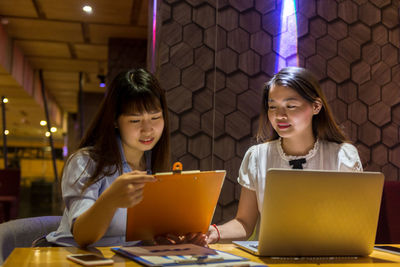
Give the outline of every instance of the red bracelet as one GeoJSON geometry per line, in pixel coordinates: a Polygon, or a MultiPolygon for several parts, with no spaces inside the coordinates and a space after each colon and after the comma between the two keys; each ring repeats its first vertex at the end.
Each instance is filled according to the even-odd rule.
{"type": "Polygon", "coordinates": [[[212,225],[216,230],[218,234],[218,238],[216,242],[217,244],[220,240],[220,232],[216,224],[212,224],[212,225]]]}

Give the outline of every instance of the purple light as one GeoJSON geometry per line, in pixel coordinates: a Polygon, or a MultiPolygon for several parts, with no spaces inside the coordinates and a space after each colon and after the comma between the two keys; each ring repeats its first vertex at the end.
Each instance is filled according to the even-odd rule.
{"type": "Polygon", "coordinates": [[[103,82],[100,82],[99,86],[103,88],[104,87],[107,85],[103,82]]]}
{"type": "Polygon", "coordinates": [[[67,146],[64,145],[63,148],[63,157],[67,157],[68,155],[68,150],[67,146]]]}
{"type": "Polygon", "coordinates": [[[275,37],[277,42],[277,48],[276,50],[278,54],[275,63],[275,72],[277,72],[284,67],[291,66],[298,66],[297,41],[298,37],[297,32],[297,24],[296,9],[295,0],[283,0],[281,11],[280,26],[280,34],[275,37]],[[285,31],[282,29],[286,29],[285,31]]]}
{"type": "Polygon", "coordinates": [[[157,12],[157,0],[153,0],[153,16],[152,35],[152,46],[151,65],[151,72],[154,73],[155,73],[155,62],[156,44],[156,30],[157,12]]]}

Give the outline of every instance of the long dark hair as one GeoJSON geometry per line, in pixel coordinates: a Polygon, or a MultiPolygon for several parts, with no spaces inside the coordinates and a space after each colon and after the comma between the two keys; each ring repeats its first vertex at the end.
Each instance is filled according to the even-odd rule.
{"type": "Polygon", "coordinates": [[[270,123],[268,116],[268,101],[270,88],[274,85],[289,87],[293,89],[303,97],[307,101],[310,103],[314,103],[319,98],[322,104],[320,112],[312,117],[312,128],[314,136],[320,139],[338,143],[349,142],[335,121],[325,97],[315,76],[309,71],[303,68],[297,67],[287,67],[282,69],[276,74],[272,78],[269,82],[265,84],[263,91],[262,105],[260,114],[259,125],[257,136],[257,141],[262,142],[274,140],[279,138],[279,136],[270,123]]]}
{"type": "MultiPolygon", "coordinates": [[[[163,110],[164,128],[160,139],[152,150],[152,169],[153,173],[168,170],[170,165],[170,145],[169,130],[168,111],[164,92],[161,88],[156,78],[150,73],[143,69],[138,68],[119,73],[111,83],[93,121],[91,123],[80,143],[79,148],[88,148],[89,154],[95,164],[95,169],[93,174],[84,185],[83,191],[88,187],[106,176],[114,175],[116,171],[122,172],[122,160],[117,140],[120,131],[115,127],[115,123],[120,115],[132,112],[138,113],[149,112],[156,110],[163,110]]],[[[89,160],[87,168],[91,167],[89,160]]]]}

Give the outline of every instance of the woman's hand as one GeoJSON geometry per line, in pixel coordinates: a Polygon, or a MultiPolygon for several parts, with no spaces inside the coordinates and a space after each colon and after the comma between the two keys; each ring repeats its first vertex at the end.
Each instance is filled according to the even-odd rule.
{"type": "Polygon", "coordinates": [[[144,187],[146,183],[156,181],[153,175],[148,175],[143,171],[133,171],[128,173],[125,173],[118,177],[102,194],[99,198],[103,198],[103,202],[110,206],[114,208],[128,208],[133,206],[137,204],[142,201],[144,187]]]}
{"type": "Polygon", "coordinates": [[[206,234],[200,233],[187,233],[189,234],[179,236],[171,234],[157,236],[153,239],[157,245],[165,245],[182,244],[189,243],[201,246],[207,246],[207,238],[206,234]]]}
{"type": "Polygon", "coordinates": [[[207,236],[206,240],[208,244],[210,244],[218,242],[220,237],[219,238],[219,234],[218,232],[214,226],[210,225],[208,231],[206,235],[207,235],[207,236]]]}

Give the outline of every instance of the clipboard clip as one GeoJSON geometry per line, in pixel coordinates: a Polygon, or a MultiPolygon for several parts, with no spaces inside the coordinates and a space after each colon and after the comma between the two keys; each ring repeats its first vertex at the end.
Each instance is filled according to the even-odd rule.
{"type": "Polygon", "coordinates": [[[181,174],[182,170],[183,170],[183,166],[181,162],[175,162],[173,165],[173,166],[172,170],[174,174],[181,174]]]}

